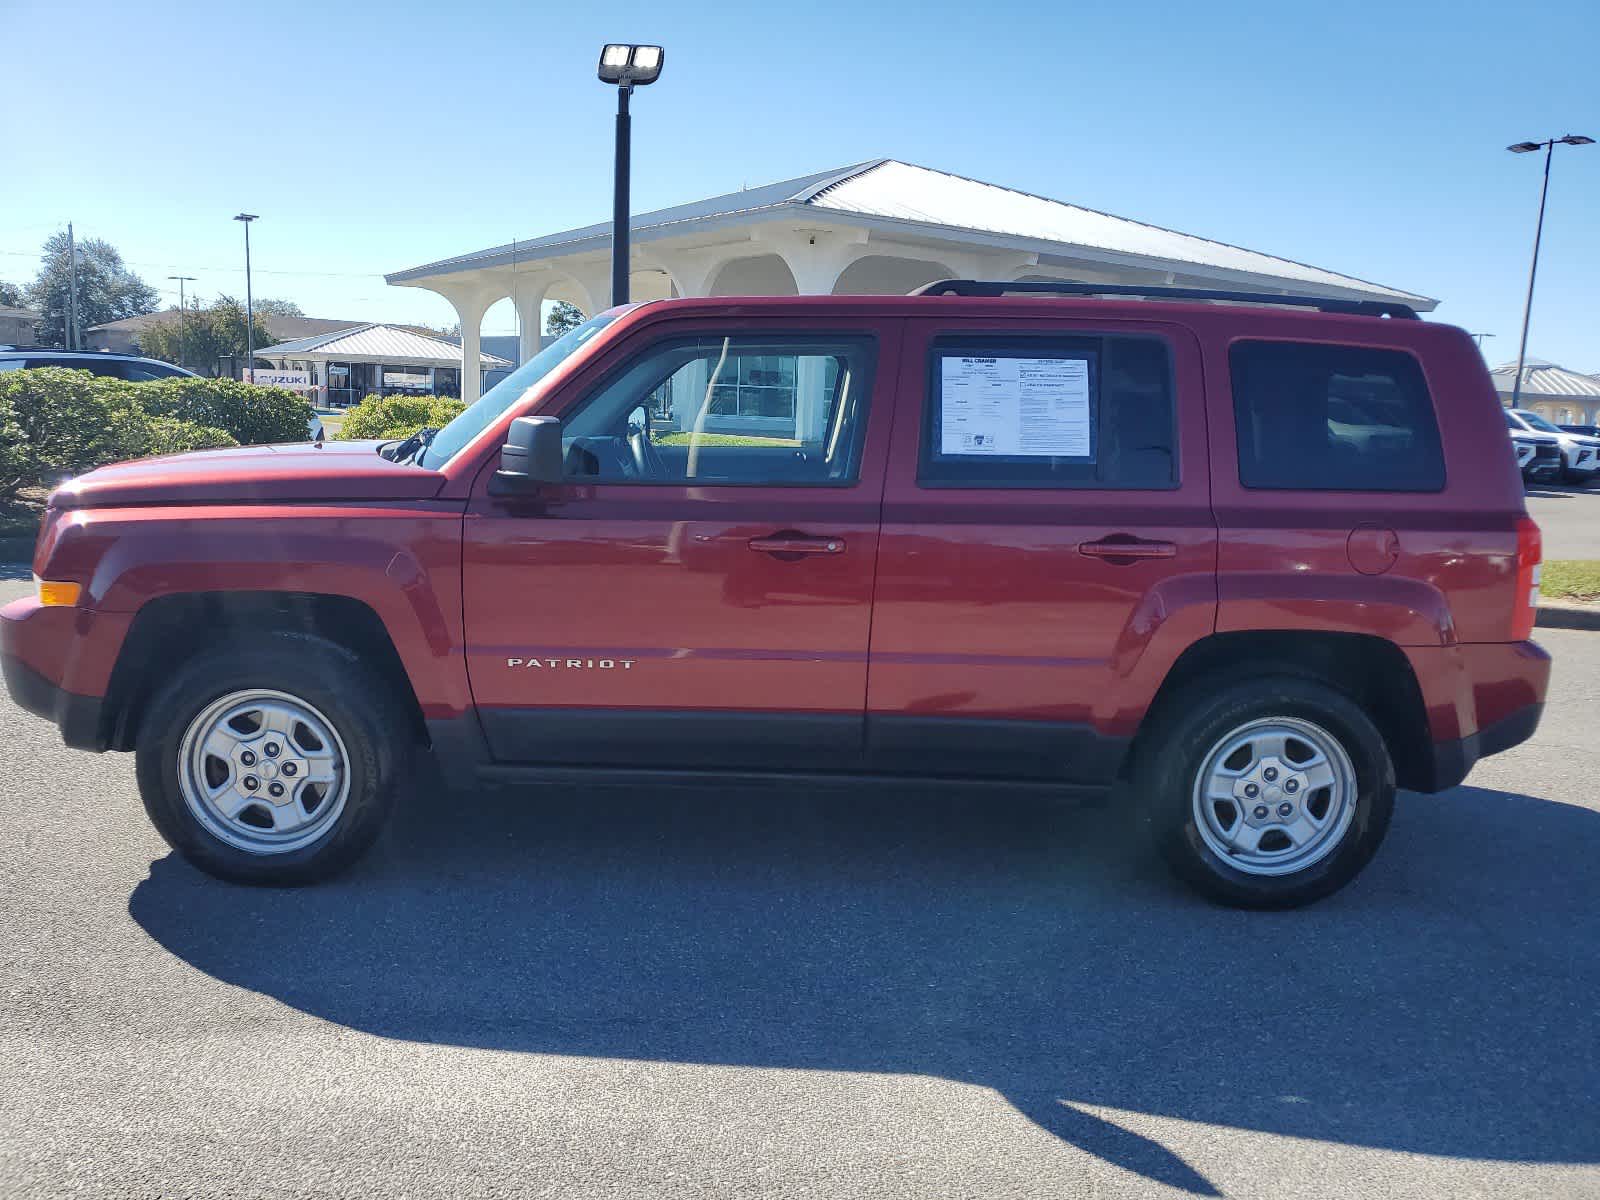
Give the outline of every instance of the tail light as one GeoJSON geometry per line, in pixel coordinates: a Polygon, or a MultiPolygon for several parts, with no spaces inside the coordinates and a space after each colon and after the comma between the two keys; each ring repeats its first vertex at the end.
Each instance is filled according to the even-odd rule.
{"type": "Polygon", "coordinates": [[[1527,640],[1532,637],[1539,598],[1542,557],[1542,536],[1536,521],[1524,515],[1517,520],[1517,565],[1511,638],[1514,642],[1527,640]]]}

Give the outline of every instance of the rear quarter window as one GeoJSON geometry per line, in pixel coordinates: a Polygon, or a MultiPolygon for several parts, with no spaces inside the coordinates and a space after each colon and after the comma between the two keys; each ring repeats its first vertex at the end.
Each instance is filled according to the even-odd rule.
{"type": "Polygon", "coordinates": [[[1445,486],[1445,466],[1434,406],[1418,361],[1406,352],[1314,343],[1242,341],[1231,346],[1230,357],[1240,483],[1247,488],[1307,491],[1368,491],[1437,492],[1445,486]]]}

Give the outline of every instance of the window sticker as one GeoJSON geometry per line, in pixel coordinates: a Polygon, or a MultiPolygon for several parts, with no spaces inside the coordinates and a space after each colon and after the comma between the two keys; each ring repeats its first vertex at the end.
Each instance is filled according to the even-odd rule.
{"type": "Polygon", "coordinates": [[[1092,461],[1089,362],[1084,358],[1032,358],[949,356],[941,359],[940,454],[948,456],[1066,457],[1092,461]]]}

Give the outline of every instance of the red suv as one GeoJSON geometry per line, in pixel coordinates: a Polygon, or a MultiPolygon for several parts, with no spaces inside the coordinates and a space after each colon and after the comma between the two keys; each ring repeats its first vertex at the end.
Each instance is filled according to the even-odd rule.
{"type": "Polygon", "coordinates": [[[1067,794],[1103,792],[1122,780],[1174,870],[1214,899],[1257,908],[1297,905],[1331,893],[1359,872],[1386,833],[1397,786],[1435,792],[1460,783],[1477,758],[1522,743],[1538,724],[1550,660],[1531,640],[1540,554],[1492,383],[1469,336],[1395,305],[1230,293],[950,281],[911,296],[684,299],[614,308],[547,347],[447,426],[404,441],[228,449],[103,467],[53,495],[34,558],[39,593],[0,612],[5,680],[18,703],[57,722],[71,747],[135,751],[143,803],[167,842],[204,870],[231,880],[290,884],[323,877],[354,860],[378,833],[420,747],[432,747],[449,779],[487,785],[622,768],[710,778],[761,774],[1030,780],[1067,794]]]}

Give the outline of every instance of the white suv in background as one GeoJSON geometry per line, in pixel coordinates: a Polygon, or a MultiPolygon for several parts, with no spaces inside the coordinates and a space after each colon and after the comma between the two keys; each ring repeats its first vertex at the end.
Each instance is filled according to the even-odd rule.
{"type": "Polygon", "coordinates": [[[1562,468],[1561,475],[1566,482],[1588,484],[1600,471],[1600,439],[1566,431],[1553,424],[1534,411],[1514,409],[1507,412],[1514,431],[1518,428],[1531,432],[1555,436],[1559,442],[1562,468]]]}

